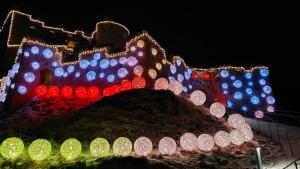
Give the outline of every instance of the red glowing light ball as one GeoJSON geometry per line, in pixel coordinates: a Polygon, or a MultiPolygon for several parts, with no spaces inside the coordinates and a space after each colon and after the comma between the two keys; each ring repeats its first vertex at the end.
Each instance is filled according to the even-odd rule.
{"type": "Polygon", "coordinates": [[[203,73],[202,78],[205,80],[210,80],[211,78],[209,73],[203,73]]]}
{"type": "Polygon", "coordinates": [[[132,81],[132,84],[133,88],[137,89],[144,88],[145,88],[146,84],[146,82],[144,78],[140,76],[136,76],[132,81]]]}
{"type": "Polygon", "coordinates": [[[88,97],[91,98],[99,98],[100,96],[100,92],[98,88],[99,87],[94,86],[90,86],[92,87],[89,87],[88,92],[88,97]]]}
{"type": "Polygon", "coordinates": [[[59,95],[59,87],[57,86],[50,86],[48,90],[48,96],[53,97],[58,97],[59,95]]]}
{"type": "Polygon", "coordinates": [[[112,91],[111,91],[110,87],[108,87],[104,89],[103,92],[103,96],[111,96],[112,95],[112,91]]]}
{"type": "Polygon", "coordinates": [[[75,92],[76,96],[76,97],[81,98],[87,98],[87,89],[84,87],[80,86],[78,87],[77,87],[75,92]]]}
{"type": "Polygon", "coordinates": [[[198,80],[200,77],[197,71],[195,71],[192,73],[192,77],[194,80],[198,80]]]}
{"type": "Polygon", "coordinates": [[[112,94],[113,95],[117,93],[121,92],[121,88],[120,85],[114,84],[116,85],[114,85],[110,87],[112,94]]]}
{"type": "Polygon", "coordinates": [[[73,90],[71,86],[64,86],[61,90],[61,95],[64,97],[68,98],[72,97],[73,93],[73,90]]]}
{"type": "Polygon", "coordinates": [[[47,95],[48,89],[47,90],[47,86],[44,85],[40,85],[36,87],[35,91],[37,96],[43,96],[47,95]]]}
{"type": "Polygon", "coordinates": [[[121,87],[120,85],[121,89],[121,91],[131,90],[133,87],[131,82],[127,80],[123,80],[121,83],[121,87]]]}

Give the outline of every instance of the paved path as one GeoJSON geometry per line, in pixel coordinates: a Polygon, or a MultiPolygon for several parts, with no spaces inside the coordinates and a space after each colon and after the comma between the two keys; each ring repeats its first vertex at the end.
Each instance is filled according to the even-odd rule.
{"type": "MultiPolygon", "coordinates": [[[[264,167],[272,169],[281,169],[299,157],[300,157],[300,128],[291,126],[289,126],[277,123],[263,121],[261,120],[247,118],[246,120],[252,128],[272,138],[277,141],[281,144],[286,155],[286,159],[282,159],[282,161],[279,161],[277,165],[275,166],[264,166],[264,167]]],[[[295,166],[292,166],[287,169],[295,169],[295,166]]],[[[300,169],[300,165],[298,167],[300,169]]]]}

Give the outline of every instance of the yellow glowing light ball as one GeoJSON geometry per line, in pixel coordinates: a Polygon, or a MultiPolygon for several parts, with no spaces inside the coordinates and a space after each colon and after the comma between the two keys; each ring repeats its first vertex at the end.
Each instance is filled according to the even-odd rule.
{"type": "Polygon", "coordinates": [[[169,83],[167,79],[160,77],[162,78],[158,78],[155,82],[154,86],[155,90],[167,90],[169,87],[169,83]]]}
{"type": "Polygon", "coordinates": [[[198,148],[203,151],[211,151],[213,149],[214,145],[214,140],[212,136],[208,134],[202,134],[198,137],[197,142],[198,148]]]}
{"type": "Polygon", "coordinates": [[[245,120],[243,116],[242,118],[242,115],[236,113],[234,114],[229,115],[228,119],[228,123],[231,127],[236,128],[238,128],[244,124],[245,124],[245,120]]]}
{"type": "Polygon", "coordinates": [[[180,140],[180,144],[182,148],[183,149],[187,151],[192,151],[196,149],[197,147],[197,138],[194,134],[190,133],[185,133],[181,136],[180,140]]]}
{"type": "Polygon", "coordinates": [[[216,118],[220,118],[223,117],[226,112],[226,108],[225,107],[222,103],[217,102],[213,103],[210,107],[210,112],[212,115],[218,117],[216,118]]]}
{"type": "Polygon", "coordinates": [[[181,82],[174,80],[172,80],[169,85],[169,90],[170,90],[176,95],[177,95],[181,94],[183,89],[183,84],[182,86],[181,82]]]}
{"type": "Polygon", "coordinates": [[[244,134],[239,130],[235,129],[234,130],[230,132],[230,136],[231,142],[232,143],[236,145],[240,145],[244,143],[245,139],[245,138],[244,134]]]}
{"type": "Polygon", "coordinates": [[[153,79],[155,79],[157,75],[157,73],[155,69],[149,69],[148,71],[148,75],[153,79]]]}
{"type": "Polygon", "coordinates": [[[113,152],[115,156],[127,156],[131,153],[132,149],[132,144],[130,140],[128,138],[124,137],[120,137],[116,139],[113,144],[113,152]]]}
{"type": "Polygon", "coordinates": [[[28,149],[28,153],[31,159],[36,161],[40,161],[45,159],[50,156],[52,149],[51,143],[48,140],[44,139],[38,139],[34,141],[30,144],[30,145],[28,149]]]}
{"type": "Polygon", "coordinates": [[[152,151],[153,147],[152,143],[150,139],[146,137],[139,137],[134,143],[134,150],[137,155],[141,156],[145,156],[149,155],[152,151]]]}
{"type": "Polygon", "coordinates": [[[22,140],[20,138],[14,137],[10,137],[12,138],[8,138],[3,141],[0,147],[0,152],[3,157],[7,159],[14,159],[20,156],[22,153],[24,149],[24,145],[22,140]]]}
{"type": "Polygon", "coordinates": [[[192,92],[190,96],[190,100],[196,105],[199,106],[205,103],[206,99],[206,97],[205,93],[199,90],[196,90],[192,92]]]}
{"type": "Polygon", "coordinates": [[[153,56],[156,56],[158,52],[157,51],[155,48],[151,48],[151,52],[153,56]]]}
{"type": "Polygon", "coordinates": [[[214,138],[215,144],[221,147],[225,147],[229,145],[231,143],[230,136],[227,132],[223,131],[219,131],[215,134],[214,138]]]}
{"type": "Polygon", "coordinates": [[[145,46],[145,42],[143,40],[139,40],[137,41],[137,45],[139,48],[143,48],[145,46]]]}
{"type": "Polygon", "coordinates": [[[164,155],[173,155],[176,151],[177,145],[174,139],[170,137],[166,137],[162,138],[159,142],[158,149],[159,147],[159,152],[164,155]]]}
{"type": "Polygon", "coordinates": [[[160,63],[156,63],[156,66],[157,70],[161,70],[162,68],[162,64],[160,63]]]}
{"type": "Polygon", "coordinates": [[[71,138],[72,139],[68,139],[63,142],[60,148],[60,152],[63,157],[67,160],[73,160],[77,158],[81,153],[82,148],[81,144],[77,139],[71,138]]]}
{"type": "Polygon", "coordinates": [[[93,140],[90,145],[90,152],[93,157],[100,157],[107,156],[109,153],[110,147],[109,143],[106,139],[102,138],[97,138],[93,140]]]}

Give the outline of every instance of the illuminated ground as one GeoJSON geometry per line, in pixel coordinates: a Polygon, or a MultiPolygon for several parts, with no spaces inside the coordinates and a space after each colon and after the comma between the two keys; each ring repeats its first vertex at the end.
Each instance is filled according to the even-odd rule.
{"type": "Polygon", "coordinates": [[[44,138],[50,140],[54,148],[54,152],[50,159],[44,161],[38,164],[30,161],[26,152],[17,161],[13,162],[6,161],[0,156],[0,167],[5,168],[5,166],[12,168],[85,168],[95,168],[96,166],[106,168],[199,168],[212,169],[216,168],[220,169],[225,168],[254,168],[255,164],[255,159],[254,150],[256,146],[261,146],[264,150],[264,164],[271,164],[284,156],[282,149],[278,143],[264,136],[255,134],[255,138],[251,143],[246,143],[239,147],[231,146],[222,149],[215,146],[214,150],[210,153],[196,152],[189,153],[182,151],[179,147],[175,155],[169,156],[160,156],[156,150],[146,159],[129,158],[117,159],[110,157],[96,160],[89,156],[88,147],[90,142],[97,137],[105,137],[111,145],[117,137],[124,136],[133,141],[140,136],[146,136],[150,138],[154,144],[155,149],[159,140],[165,136],[170,136],[177,140],[177,145],[180,136],[185,132],[191,132],[197,135],[204,133],[212,134],[221,129],[226,131],[230,131],[228,126],[224,125],[225,119],[220,120],[210,116],[205,108],[197,108],[183,98],[179,98],[168,91],[136,90],[121,93],[111,97],[104,98],[100,101],[86,108],[70,113],[69,112],[73,110],[67,105],[90,104],[90,101],[84,101],[66,100],[59,98],[41,101],[39,100],[31,102],[14,114],[0,121],[0,141],[7,137],[14,136],[21,137],[27,147],[34,140],[38,138],[44,138]],[[83,145],[83,152],[79,159],[73,162],[66,162],[59,154],[58,150],[61,143],[71,137],[77,138],[83,145]]]}

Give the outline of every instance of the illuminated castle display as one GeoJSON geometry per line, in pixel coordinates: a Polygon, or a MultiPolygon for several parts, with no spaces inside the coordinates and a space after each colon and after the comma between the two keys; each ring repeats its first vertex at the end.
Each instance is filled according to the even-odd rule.
{"type": "MultiPolygon", "coordinates": [[[[226,151],[238,152],[235,148],[242,148],[237,157],[242,157],[240,153],[249,151],[243,147],[255,148],[259,143],[259,138],[252,141],[255,136],[250,126],[242,115],[249,117],[264,118],[264,112],[274,112],[275,103],[269,78],[269,69],[265,66],[249,68],[225,66],[217,68],[193,68],[188,66],[181,57],[175,56],[169,60],[163,48],[145,31],[130,38],[128,28],[118,23],[110,21],[97,22],[95,31],[89,37],[82,31],[69,32],[63,29],[48,26],[42,22],[34,19],[29,15],[16,11],[11,11],[0,30],[0,44],[1,67],[0,76],[0,112],[10,119],[15,115],[26,114],[17,118],[22,120],[11,122],[23,127],[22,137],[24,138],[24,130],[33,123],[26,123],[26,119],[31,119],[38,129],[47,128],[38,117],[39,113],[54,121],[49,132],[36,131],[29,128],[30,138],[22,139],[17,137],[6,137],[0,146],[0,155],[5,159],[0,162],[13,161],[22,156],[33,161],[41,161],[49,159],[72,162],[79,159],[87,162],[111,156],[148,156],[153,159],[164,159],[160,156],[176,156],[176,161],[180,158],[185,160],[189,157],[186,152],[192,152],[194,160],[199,151],[210,154],[201,154],[197,161],[205,160],[203,156],[211,156],[219,161],[218,155],[214,153],[220,150],[222,156],[227,156],[226,151]],[[152,118],[148,123],[146,117],[141,117],[139,111],[133,118],[127,117],[125,125],[119,125],[122,121],[110,119],[108,123],[94,131],[93,142],[86,132],[107,120],[102,115],[107,116],[107,110],[102,107],[93,107],[101,99],[118,93],[136,89],[135,96],[139,102],[130,103],[138,105],[146,100],[140,98],[142,92],[150,101],[143,106],[154,101],[158,107],[163,107],[166,102],[175,98],[176,102],[171,101],[167,106],[179,103],[185,106],[175,106],[168,112],[176,112],[178,108],[180,113],[172,114],[165,113],[166,109],[162,109],[165,116],[152,110],[144,112],[152,118]],[[58,115],[64,128],[67,128],[66,121],[73,121],[64,117],[65,111],[75,116],[78,112],[82,113],[84,118],[75,118],[76,126],[85,127],[76,134],[77,130],[71,126],[72,132],[55,128],[57,124],[55,116],[58,115]],[[162,127],[168,128],[165,121],[159,121],[171,118],[175,119],[171,129],[163,131],[161,136],[157,131],[162,127]],[[168,95],[163,103],[158,99],[152,99],[148,92],[168,95]],[[50,133],[49,138],[39,138],[28,144],[24,144],[23,140],[27,141],[39,136],[35,133],[50,133]],[[80,145],[83,138],[88,138],[84,143],[91,141],[89,147],[89,155],[81,153],[86,146],[80,145]],[[131,129],[130,125],[135,117],[141,122],[137,127],[143,130],[136,133],[136,127],[131,129]],[[83,109],[75,111],[82,107],[86,107],[97,114],[89,115],[83,109]],[[183,120],[187,126],[175,122],[183,116],[189,120],[183,120]],[[145,128],[152,125],[156,128],[148,133],[145,128]],[[66,137],[63,143],[54,141],[61,137],[66,137]],[[84,124],[78,123],[78,119],[83,119],[84,124]],[[62,105],[67,105],[72,108],[61,108],[62,105]],[[154,116],[157,123],[151,124],[154,116]],[[54,112],[57,108],[62,110],[58,113],[54,112]],[[113,127],[120,126],[126,131],[113,127]],[[70,137],[80,137],[83,130],[82,138],[69,138],[70,137]],[[167,89],[172,92],[160,92],[167,89]],[[56,131],[61,131],[56,138],[56,131]],[[245,143],[249,143],[241,147],[237,147],[245,143]],[[33,106],[40,106],[34,110],[33,106]],[[95,121],[95,117],[102,121],[95,121]],[[86,116],[91,117],[89,122],[86,116]],[[59,145],[59,151],[55,150],[59,145]]],[[[125,94],[116,96],[123,103],[123,99],[134,96],[125,94]]],[[[136,108],[131,108],[123,116],[132,115],[136,108]]],[[[108,108],[115,112],[113,104],[110,100],[108,108]]],[[[116,119],[124,117],[116,110],[116,119]]],[[[9,123],[8,132],[13,131],[9,123]]],[[[22,131],[18,128],[17,136],[22,131]]],[[[100,103],[106,102],[104,98],[100,103]]],[[[167,158],[169,162],[173,158],[167,158]]]]}
{"type": "Polygon", "coordinates": [[[42,22],[34,20],[30,16],[14,11],[7,17],[12,19],[6,47],[16,49],[15,58],[8,73],[1,80],[1,86],[0,101],[8,111],[15,110],[36,97],[58,97],[99,100],[103,97],[127,90],[143,88],[162,90],[170,90],[175,94],[188,98],[197,106],[203,105],[211,109],[215,109],[215,116],[219,116],[219,112],[226,108],[229,111],[241,112],[249,117],[263,118],[263,111],[273,112],[275,101],[269,81],[269,71],[267,67],[257,67],[249,69],[238,67],[226,67],[202,69],[188,67],[180,57],[174,57],[169,61],[164,50],[148,33],[142,33],[133,37],[125,43],[114,39],[112,43],[104,37],[99,39],[98,35],[99,29],[108,25],[126,34],[128,30],[123,26],[117,23],[107,21],[98,23],[95,32],[89,37],[78,31],[73,33],[57,28],[47,27],[42,22]],[[20,44],[10,44],[12,33],[17,15],[29,18],[30,22],[38,23],[45,32],[58,31],[62,34],[73,35],[73,39],[69,40],[67,44],[50,42],[47,38],[24,36],[20,44]]]}

